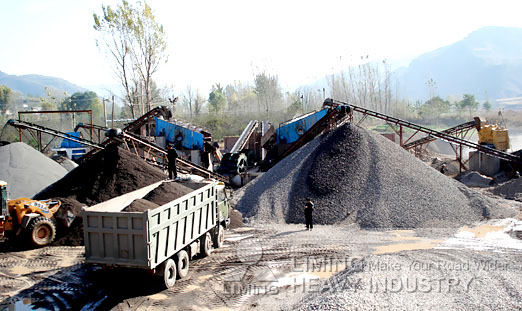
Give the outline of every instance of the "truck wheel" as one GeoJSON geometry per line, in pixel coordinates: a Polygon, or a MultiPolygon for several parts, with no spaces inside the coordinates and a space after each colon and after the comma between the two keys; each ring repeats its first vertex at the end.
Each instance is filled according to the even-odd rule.
{"type": "Polygon", "coordinates": [[[188,274],[189,270],[189,258],[188,253],[184,250],[182,250],[178,252],[177,257],[177,272],[178,276],[180,279],[184,279],[188,274]]]}
{"type": "Polygon", "coordinates": [[[209,232],[208,232],[201,238],[200,245],[200,252],[202,256],[202,257],[206,257],[210,255],[212,250],[212,240],[211,236],[209,232]]]}
{"type": "Polygon", "coordinates": [[[163,276],[164,283],[166,287],[166,288],[170,288],[174,286],[176,281],[177,273],[176,265],[174,261],[173,260],[169,258],[158,267],[157,270],[158,275],[163,276]]]}
{"type": "Polygon", "coordinates": [[[27,228],[31,244],[36,247],[42,247],[47,245],[53,242],[56,236],[56,227],[54,223],[51,219],[41,216],[33,219],[27,228]]]}
{"type": "Polygon", "coordinates": [[[224,235],[225,229],[223,225],[218,225],[216,228],[218,232],[214,235],[214,240],[213,242],[214,248],[219,248],[223,246],[224,244],[224,235]]]}

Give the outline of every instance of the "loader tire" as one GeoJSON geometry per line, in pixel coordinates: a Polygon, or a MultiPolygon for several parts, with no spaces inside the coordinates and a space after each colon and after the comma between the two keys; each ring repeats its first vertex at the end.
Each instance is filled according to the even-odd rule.
{"type": "Polygon", "coordinates": [[[156,269],[158,275],[162,277],[166,288],[170,288],[174,286],[176,281],[177,275],[177,270],[175,262],[170,258],[169,258],[158,266],[156,269]]]}
{"type": "Polygon", "coordinates": [[[212,240],[211,236],[209,232],[208,232],[201,238],[200,243],[200,252],[202,257],[206,257],[210,255],[212,251],[212,240]]]}
{"type": "Polygon", "coordinates": [[[30,223],[27,228],[27,233],[28,231],[31,244],[36,247],[42,247],[48,245],[53,242],[56,236],[56,227],[54,223],[51,219],[41,216],[33,219],[30,223]]]}
{"type": "Polygon", "coordinates": [[[189,271],[189,258],[188,253],[184,250],[178,251],[176,263],[177,269],[178,278],[180,279],[184,279],[188,275],[189,271]]]}
{"type": "Polygon", "coordinates": [[[213,245],[215,249],[222,247],[224,244],[224,235],[225,229],[223,225],[218,225],[216,228],[217,232],[214,235],[213,245]]]}

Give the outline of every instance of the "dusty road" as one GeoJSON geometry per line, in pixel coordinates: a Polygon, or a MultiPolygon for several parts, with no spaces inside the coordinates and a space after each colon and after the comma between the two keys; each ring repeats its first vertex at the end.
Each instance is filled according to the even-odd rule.
{"type": "MultiPolygon", "coordinates": [[[[305,231],[302,225],[275,225],[251,228],[247,227],[229,231],[226,236],[226,247],[215,250],[211,256],[192,261],[188,278],[178,281],[173,289],[163,290],[161,282],[146,274],[133,271],[109,271],[83,264],[83,247],[49,247],[37,250],[0,253],[0,292],[2,300],[0,310],[61,310],[65,309],[86,310],[217,310],[240,309],[246,310],[315,309],[324,304],[321,297],[329,297],[330,301],[344,301],[342,305],[330,305],[331,308],[352,308],[356,302],[369,305],[384,296],[367,291],[368,282],[380,270],[364,271],[359,269],[364,262],[368,263],[381,256],[394,265],[407,266],[410,261],[429,262],[434,251],[433,262],[450,264],[467,260],[473,262],[475,257],[482,261],[495,260],[501,268],[496,269],[495,275],[503,279],[503,283],[496,284],[495,290],[499,293],[498,299],[518,299],[522,290],[522,273],[522,241],[511,239],[504,232],[511,222],[483,223],[471,228],[456,230],[441,229],[374,231],[361,231],[356,227],[318,226],[312,231],[305,231]],[[327,286],[334,281],[343,285],[343,293],[358,288],[362,300],[341,299],[327,286]],[[346,268],[362,274],[360,278],[348,277],[340,279],[331,276],[346,268]],[[492,234],[503,239],[484,239],[492,234]]],[[[476,281],[471,289],[479,293],[487,287],[487,282],[476,281]]],[[[484,278],[484,272],[467,271],[462,277],[484,278]]],[[[409,305],[414,309],[418,295],[410,295],[395,301],[400,307],[402,299],[412,298],[409,305]]],[[[409,273],[404,269],[398,276],[408,277],[409,273]]],[[[389,273],[390,265],[380,267],[389,273]]],[[[489,295],[489,300],[494,302],[496,295],[489,295]]],[[[452,273],[455,279],[459,274],[452,273]]],[[[509,306],[518,306],[512,302],[509,306]]]]}

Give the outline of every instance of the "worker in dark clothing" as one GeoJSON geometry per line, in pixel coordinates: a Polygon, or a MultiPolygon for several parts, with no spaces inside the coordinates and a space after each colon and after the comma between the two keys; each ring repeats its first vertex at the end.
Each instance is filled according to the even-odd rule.
{"type": "Polygon", "coordinates": [[[307,230],[312,230],[313,228],[312,214],[314,207],[314,205],[308,197],[305,206],[304,211],[305,215],[306,227],[307,230]]]}
{"type": "Polygon", "coordinates": [[[440,172],[443,174],[445,174],[447,169],[446,168],[446,164],[442,164],[441,169],[440,167],[440,172]]]}
{"type": "Polygon", "coordinates": [[[175,180],[177,177],[176,158],[177,160],[178,156],[176,149],[173,148],[173,146],[169,144],[168,146],[167,153],[168,167],[169,179],[173,180],[173,175],[175,180]]]}

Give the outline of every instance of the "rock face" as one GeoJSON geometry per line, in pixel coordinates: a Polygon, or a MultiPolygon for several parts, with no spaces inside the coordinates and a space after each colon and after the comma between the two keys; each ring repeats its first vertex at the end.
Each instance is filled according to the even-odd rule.
{"type": "Polygon", "coordinates": [[[304,223],[303,209],[307,196],[315,203],[314,222],[321,224],[358,223],[361,227],[370,228],[454,227],[481,219],[485,216],[503,216],[512,215],[513,211],[500,209],[492,199],[486,197],[447,177],[420,161],[397,145],[382,137],[350,124],[346,124],[331,133],[320,136],[298,150],[256,179],[240,192],[237,207],[249,221],[264,223],[304,223]]]}
{"type": "Polygon", "coordinates": [[[30,198],[43,189],[61,178],[67,174],[67,170],[57,163],[25,143],[18,142],[5,145],[0,147],[0,180],[8,182],[7,189],[9,198],[12,199],[23,197],[30,198]]]}

